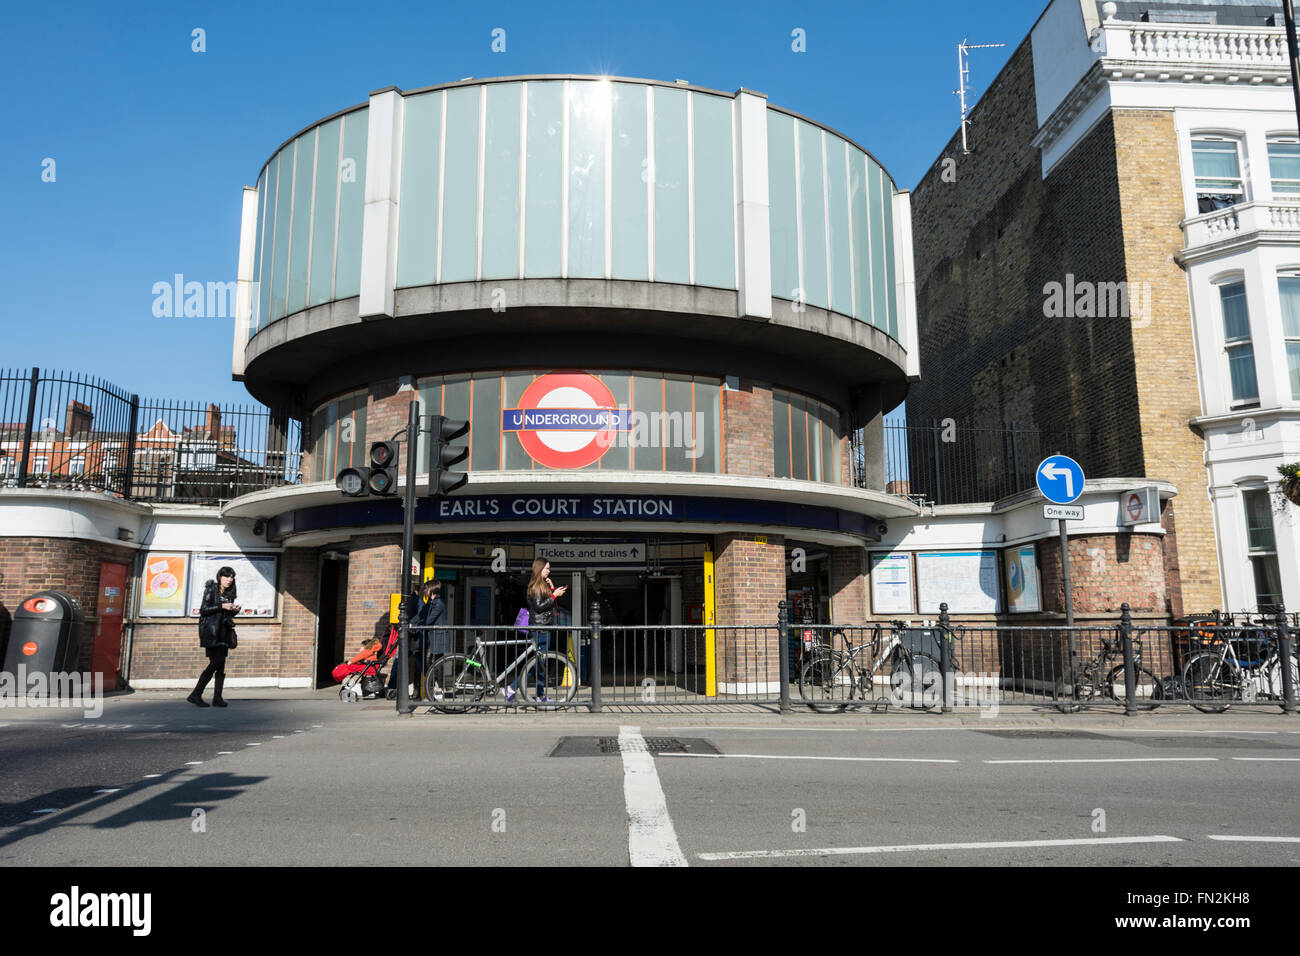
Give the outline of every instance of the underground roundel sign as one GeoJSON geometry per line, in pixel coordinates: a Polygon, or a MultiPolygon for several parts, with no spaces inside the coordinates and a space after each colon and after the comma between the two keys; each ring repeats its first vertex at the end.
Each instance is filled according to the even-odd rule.
{"type": "Polygon", "coordinates": [[[542,375],[525,390],[517,408],[503,410],[503,432],[514,432],[525,451],[541,466],[558,469],[579,468],[591,464],[601,458],[613,444],[617,431],[628,430],[628,410],[619,408],[610,390],[594,376],[578,372],[559,372],[542,375]]]}

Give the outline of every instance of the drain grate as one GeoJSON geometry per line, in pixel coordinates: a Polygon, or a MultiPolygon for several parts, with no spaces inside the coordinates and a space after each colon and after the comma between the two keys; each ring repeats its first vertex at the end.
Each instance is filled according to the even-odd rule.
{"type": "MultiPolygon", "coordinates": [[[[619,738],[614,736],[595,737],[563,736],[548,756],[555,757],[574,757],[617,756],[621,754],[619,738]]],[[[644,751],[653,754],[683,753],[718,754],[717,748],[708,741],[701,738],[646,737],[644,751]]]]}

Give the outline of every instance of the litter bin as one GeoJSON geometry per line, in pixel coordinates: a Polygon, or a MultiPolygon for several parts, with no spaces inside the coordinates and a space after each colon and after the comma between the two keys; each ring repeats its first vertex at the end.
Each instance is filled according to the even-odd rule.
{"type": "MultiPolygon", "coordinates": [[[[919,628],[909,627],[900,632],[900,643],[912,656],[921,655],[927,656],[938,662],[942,660],[942,651],[940,642],[943,638],[938,628],[919,628]]],[[[948,665],[952,668],[952,658],[948,665]]]]}
{"type": "Polygon", "coordinates": [[[23,601],[15,611],[3,669],[16,676],[20,664],[28,676],[40,671],[49,677],[56,673],[70,673],[76,670],[80,648],[81,631],[84,619],[80,605],[70,594],[56,590],[46,590],[35,594],[23,601]]]}

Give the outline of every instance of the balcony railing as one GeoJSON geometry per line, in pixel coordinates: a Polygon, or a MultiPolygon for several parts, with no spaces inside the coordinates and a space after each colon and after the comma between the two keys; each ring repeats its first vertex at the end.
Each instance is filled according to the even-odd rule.
{"type": "Polygon", "coordinates": [[[1281,234],[1300,243],[1300,202],[1255,201],[1236,205],[1206,213],[1187,219],[1182,224],[1187,248],[1194,248],[1226,240],[1243,239],[1262,234],[1281,234]]]}
{"type": "Polygon", "coordinates": [[[1213,66],[1225,68],[1273,67],[1288,70],[1286,37],[1284,29],[1264,27],[1142,23],[1111,20],[1101,25],[1102,55],[1109,59],[1134,60],[1178,66],[1213,66]]]}

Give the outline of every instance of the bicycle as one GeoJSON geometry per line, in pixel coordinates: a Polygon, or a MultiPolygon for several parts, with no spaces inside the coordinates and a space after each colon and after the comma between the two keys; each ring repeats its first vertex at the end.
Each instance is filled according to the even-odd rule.
{"type": "MultiPolygon", "coordinates": [[[[1127,702],[1127,694],[1122,646],[1117,642],[1102,637],[1098,655],[1072,667],[1066,677],[1057,681],[1054,690],[1055,707],[1063,713],[1074,713],[1099,696],[1117,702],[1127,702]]],[[[1153,672],[1141,665],[1141,640],[1133,639],[1133,652],[1135,675],[1135,696],[1138,708],[1142,710],[1154,710],[1163,698],[1164,688],[1153,672]]]]}
{"type": "MultiPolygon", "coordinates": [[[[1218,639],[1219,650],[1203,650],[1190,656],[1183,670],[1183,681],[1186,694],[1193,707],[1205,713],[1223,713],[1235,702],[1252,703],[1259,699],[1283,700],[1283,676],[1279,645],[1275,637],[1263,627],[1249,623],[1243,626],[1229,628],[1221,627],[1210,630],[1210,640],[1218,639]]],[[[1294,654],[1290,661],[1293,686],[1300,687],[1300,671],[1294,654]]]]}
{"type": "MultiPolygon", "coordinates": [[[[883,625],[875,624],[871,640],[855,646],[844,627],[828,631],[829,640],[814,643],[810,658],[801,671],[799,679],[800,697],[815,711],[825,713],[841,712],[858,698],[876,708],[889,705],[930,707],[939,702],[933,698],[942,674],[939,661],[929,654],[909,651],[899,635],[910,627],[903,621],[892,621],[888,638],[882,641],[883,625]],[[869,670],[859,664],[858,659],[869,647],[873,663],[869,670]],[[891,688],[887,697],[874,697],[878,683],[891,688]],[[833,646],[838,635],[846,650],[836,651],[833,646]]],[[[957,667],[955,655],[951,667],[957,667]]]]}
{"type": "Polygon", "coordinates": [[[425,688],[435,709],[444,713],[463,713],[480,704],[485,697],[495,696],[516,671],[522,673],[518,694],[524,704],[541,707],[566,704],[573,700],[578,690],[578,673],[572,661],[559,651],[540,651],[533,637],[498,640],[486,640],[476,635],[472,654],[448,653],[436,660],[425,675],[425,688]],[[525,644],[525,649],[499,674],[493,675],[488,648],[525,644]],[[546,699],[539,698],[536,693],[539,666],[546,699]]]}

